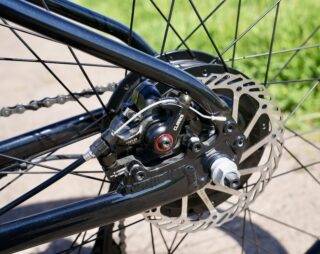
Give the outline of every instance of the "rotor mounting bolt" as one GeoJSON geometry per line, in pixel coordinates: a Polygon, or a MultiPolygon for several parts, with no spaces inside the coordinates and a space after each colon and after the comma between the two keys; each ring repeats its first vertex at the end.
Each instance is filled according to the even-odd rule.
{"type": "Polygon", "coordinates": [[[226,157],[221,157],[217,159],[211,164],[211,177],[214,183],[220,185],[228,187],[234,189],[238,188],[240,184],[240,175],[236,163],[226,157]]]}
{"type": "Polygon", "coordinates": [[[173,138],[171,134],[166,133],[161,135],[156,139],[155,146],[156,150],[159,152],[168,152],[172,147],[174,143],[174,142],[173,138]]]}
{"type": "Polygon", "coordinates": [[[235,122],[231,121],[227,121],[225,124],[224,129],[223,128],[224,133],[232,133],[234,130],[236,126],[235,122]]]}
{"type": "Polygon", "coordinates": [[[245,142],[245,136],[243,135],[239,135],[234,142],[234,146],[240,148],[242,148],[244,146],[245,142]]]}

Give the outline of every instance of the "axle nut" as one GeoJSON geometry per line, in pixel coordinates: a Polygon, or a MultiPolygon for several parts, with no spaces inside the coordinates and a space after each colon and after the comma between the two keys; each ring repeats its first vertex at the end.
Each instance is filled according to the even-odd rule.
{"type": "Polygon", "coordinates": [[[210,169],[211,171],[211,177],[214,183],[220,185],[228,187],[234,189],[238,188],[240,184],[240,175],[236,164],[231,160],[225,157],[220,157],[213,162],[210,169]]]}

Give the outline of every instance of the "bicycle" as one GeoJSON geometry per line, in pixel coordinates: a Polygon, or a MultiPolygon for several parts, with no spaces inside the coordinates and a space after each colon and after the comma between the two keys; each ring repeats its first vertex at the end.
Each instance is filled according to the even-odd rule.
{"type": "MultiPolygon", "coordinates": [[[[275,11],[270,44],[264,81],[260,84],[235,68],[236,45],[253,26],[238,34],[241,0],[238,5],[237,20],[234,41],[222,51],[220,51],[195,2],[188,1],[200,24],[195,29],[202,28],[208,37],[215,54],[191,49],[187,42],[194,32],[184,40],[171,23],[175,1],[170,2],[169,15],[165,16],[155,1],[150,1],[165,21],[163,40],[159,54],[133,30],[133,25],[136,2],[132,1],[131,19],[129,28],[112,19],[69,1],[61,0],[0,0],[0,14],[2,25],[15,36],[35,59],[27,59],[2,57],[3,61],[39,63],[68,94],[45,98],[14,106],[3,107],[0,112],[2,117],[11,118],[17,114],[30,113],[74,100],[84,112],[77,116],[71,111],[71,117],[0,142],[0,170],[2,180],[10,179],[1,190],[6,189],[21,177],[39,167],[58,172],[40,184],[4,205],[0,210],[0,216],[5,216],[19,206],[68,175],[98,181],[99,196],[5,223],[0,226],[0,251],[4,253],[19,251],[63,237],[76,234],[70,248],[58,251],[65,253],[81,251],[82,246],[92,243],[92,253],[125,253],[125,236],[120,234],[120,243],[115,243],[112,234],[142,221],[150,222],[153,250],[155,253],[153,227],[163,230],[186,233],[182,240],[190,233],[224,225],[244,211],[244,221],[250,215],[249,204],[253,203],[273,176],[285,149],[312,178],[319,185],[319,179],[307,168],[319,164],[314,161],[305,166],[284,144],[285,123],[318,86],[319,78],[311,78],[315,83],[308,91],[296,108],[284,119],[276,102],[266,88],[271,64],[278,15],[281,0],[276,1],[258,18],[257,23],[270,12],[275,11]],[[65,45],[73,61],[43,60],[22,35],[23,32],[53,43],[65,45]],[[81,71],[88,88],[81,92],[73,92],[52,68],[51,64],[74,65],[81,71]],[[87,67],[125,69],[125,77],[119,81],[99,87],[95,86],[88,74],[87,67]],[[179,40],[178,50],[166,51],[166,44],[170,29],[179,40]],[[108,63],[82,63],[77,49],[108,63]],[[143,213],[144,218],[125,226],[123,220],[138,213],[143,213]],[[82,98],[95,98],[99,109],[89,110],[82,98]],[[79,171],[80,167],[94,160],[98,161],[94,171],[79,171]],[[89,142],[87,152],[80,155],[77,146],[82,141],[89,142]],[[62,169],[51,165],[50,163],[70,160],[74,161],[62,169]],[[233,49],[232,58],[228,63],[223,56],[229,49],[233,49]],[[89,27],[111,35],[122,42],[104,36],[89,27]],[[71,146],[77,152],[56,154],[71,146]],[[89,236],[83,232],[99,227],[98,231],[89,236]],[[113,93],[107,102],[101,97],[107,92],[113,93]],[[109,193],[102,193],[108,183],[109,193]],[[118,220],[119,228],[113,229],[118,220]]],[[[318,151],[318,146],[289,128],[294,135],[298,136],[318,151]]],[[[209,16],[218,11],[225,1],[221,1],[210,11],[209,16]]],[[[167,249],[168,253],[174,253],[182,242],[167,249]]],[[[296,53],[302,50],[303,46],[289,50],[296,53]]],[[[319,239],[318,235],[305,231],[314,239],[319,239]]]]}

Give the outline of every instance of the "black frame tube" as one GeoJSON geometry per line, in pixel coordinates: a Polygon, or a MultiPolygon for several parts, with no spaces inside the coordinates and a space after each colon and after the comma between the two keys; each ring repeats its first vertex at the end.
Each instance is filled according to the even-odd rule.
{"type": "Polygon", "coordinates": [[[1,225],[0,230],[0,254],[7,254],[35,246],[52,240],[111,223],[118,220],[129,217],[165,203],[168,203],[191,193],[195,190],[188,188],[193,183],[185,176],[181,175],[181,177],[174,180],[166,180],[156,186],[136,193],[124,195],[116,192],[112,192],[92,199],[82,201],[43,213],[35,215],[16,221],[1,225]]]}
{"type": "MultiPolygon", "coordinates": [[[[130,30],[128,27],[117,21],[105,16],[70,1],[60,0],[46,0],[46,3],[50,10],[59,14],[66,17],[104,32],[116,37],[117,38],[128,44],[130,36],[131,40],[130,46],[151,55],[157,55],[157,52],[148,45],[138,34],[132,31],[130,35],[130,30]]],[[[25,0],[38,5],[43,8],[43,4],[42,0],[25,0]]]]}
{"type": "MultiPolygon", "coordinates": [[[[0,154],[4,154],[13,157],[24,159],[28,159],[39,156],[59,147],[64,146],[93,135],[102,131],[104,126],[108,124],[109,120],[108,116],[103,114],[104,113],[103,109],[98,109],[94,111],[91,111],[91,115],[84,113],[64,120],[14,137],[0,142],[0,154]],[[101,119],[104,115],[104,117],[100,124],[92,124],[96,121],[92,120],[92,116],[96,119],[101,119]]],[[[0,168],[10,167],[4,170],[6,171],[10,170],[16,170],[16,164],[20,164],[14,160],[7,157],[0,157],[0,168]]]]}

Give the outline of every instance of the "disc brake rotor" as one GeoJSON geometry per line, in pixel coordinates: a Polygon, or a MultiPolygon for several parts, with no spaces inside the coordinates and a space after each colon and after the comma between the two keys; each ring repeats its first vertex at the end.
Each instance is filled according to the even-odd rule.
{"type": "MultiPolygon", "coordinates": [[[[221,97],[229,105],[233,118],[237,123],[240,129],[244,134],[248,142],[247,142],[239,164],[239,170],[241,177],[241,187],[236,190],[222,186],[215,185],[212,181],[192,195],[183,197],[182,199],[172,203],[146,211],[144,214],[145,220],[162,229],[183,232],[194,232],[206,229],[212,226],[219,226],[231,220],[257,198],[257,197],[264,189],[276,169],[281,156],[283,140],[283,125],[280,111],[275,102],[264,86],[246,78],[245,76],[235,71],[231,74],[220,70],[217,65],[210,65],[206,64],[202,65],[198,62],[192,65],[197,71],[190,72],[221,97]]],[[[180,67],[184,65],[179,62],[180,67]]]]}

